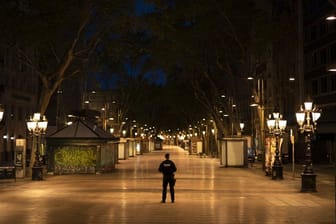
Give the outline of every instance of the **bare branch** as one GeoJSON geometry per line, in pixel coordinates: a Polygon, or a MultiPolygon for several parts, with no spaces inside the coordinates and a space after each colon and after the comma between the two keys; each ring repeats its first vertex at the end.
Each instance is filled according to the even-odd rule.
{"type": "Polygon", "coordinates": [[[73,54],[76,57],[83,57],[83,59],[88,59],[94,51],[96,48],[98,44],[101,40],[101,38],[100,40],[101,35],[95,35],[97,36],[93,39],[91,41],[87,48],[86,48],[79,50],[73,54]],[[82,56],[83,55],[85,56],[82,56]]]}
{"type": "Polygon", "coordinates": [[[62,62],[57,73],[59,77],[59,78],[63,78],[65,76],[66,72],[66,71],[70,66],[73,60],[74,56],[75,49],[79,41],[84,30],[90,19],[90,15],[88,12],[88,14],[84,19],[80,25],[76,34],[75,38],[74,38],[72,43],[65,56],[65,57],[62,62]]]}
{"type": "Polygon", "coordinates": [[[54,43],[49,43],[51,50],[51,51],[55,57],[55,58],[57,62],[58,63],[62,62],[61,61],[56,52],[56,50],[53,44],[54,43]]]}
{"type": "MultiPolygon", "coordinates": [[[[225,12],[223,10],[219,10],[220,8],[217,2],[217,0],[214,0],[214,4],[216,5],[216,9],[217,8],[219,13],[224,19],[226,21],[231,32],[226,32],[228,36],[230,36],[237,44],[241,51],[244,56],[246,53],[244,46],[240,40],[235,30],[233,25],[230,20],[227,16],[225,12]]],[[[224,31],[226,30],[225,28],[224,31]]]]}
{"type": "Polygon", "coordinates": [[[18,59],[23,63],[30,68],[35,72],[41,77],[43,76],[43,74],[33,62],[33,61],[22,49],[17,46],[15,46],[15,48],[18,53],[18,59]]]}
{"type": "Polygon", "coordinates": [[[68,75],[66,76],[69,78],[76,76],[80,71],[80,69],[76,69],[76,70],[72,72],[68,75]]]}

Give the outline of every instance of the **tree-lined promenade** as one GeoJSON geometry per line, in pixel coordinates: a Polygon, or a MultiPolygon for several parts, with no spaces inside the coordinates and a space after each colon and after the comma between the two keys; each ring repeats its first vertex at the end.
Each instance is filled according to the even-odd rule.
{"type": "Polygon", "coordinates": [[[299,193],[301,180],[298,173],[292,178],[291,173],[286,171],[282,181],[274,181],[264,175],[261,169],[257,166],[246,168],[220,168],[218,159],[208,158],[200,158],[194,155],[190,155],[182,149],[176,146],[164,146],[163,151],[156,151],[120,161],[115,171],[111,173],[92,175],[74,175],[50,176],[42,181],[19,180],[15,182],[8,180],[0,182],[0,193],[1,197],[0,206],[0,223],[22,223],[26,224],[35,223],[230,223],[306,223],[331,223],[335,222],[334,211],[334,195],[333,176],[317,172],[318,176],[317,183],[318,193],[299,193]],[[166,152],[169,152],[177,167],[176,199],[174,204],[169,202],[161,205],[161,175],[158,171],[158,167],[166,152]]]}
{"type": "MultiPolygon", "coordinates": [[[[0,24],[3,34],[0,38],[0,63],[4,70],[5,80],[0,86],[4,91],[0,99],[6,108],[3,130],[13,130],[12,136],[22,136],[27,139],[24,120],[37,111],[46,116],[50,125],[60,128],[69,123],[73,117],[83,117],[87,120],[91,119],[106,130],[112,130],[115,136],[135,137],[128,133],[139,133],[139,127],[155,127],[156,132],[165,131],[174,134],[181,132],[185,134],[214,135],[214,139],[241,134],[240,123],[245,123],[244,134],[250,135],[253,139],[251,147],[260,153],[264,154],[265,117],[276,109],[280,109],[286,119],[294,119],[294,111],[301,101],[302,82],[293,82],[289,85],[287,78],[288,74],[302,74],[296,71],[298,38],[297,25],[298,11],[296,2],[288,1],[281,3],[264,0],[250,0],[240,4],[235,0],[220,1],[216,0],[202,1],[181,0],[177,1],[137,0],[69,1],[58,3],[35,0],[3,1],[0,6],[0,24]],[[95,102],[89,93],[102,94],[95,102]],[[130,131],[136,122],[137,127],[130,131]],[[11,95],[12,91],[20,93],[11,95]]],[[[12,156],[5,156],[0,160],[11,160],[12,156]]],[[[31,155],[30,164],[34,164],[35,157],[31,155]]]]}

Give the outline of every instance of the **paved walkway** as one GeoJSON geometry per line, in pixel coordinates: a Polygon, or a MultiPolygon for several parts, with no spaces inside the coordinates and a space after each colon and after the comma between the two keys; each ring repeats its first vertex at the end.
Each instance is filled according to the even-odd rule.
{"type": "Polygon", "coordinates": [[[16,183],[10,180],[0,182],[0,223],[31,224],[50,224],[121,223],[151,223],[156,224],[160,223],[235,224],[241,223],[256,224],[286,223],[305,224],[324,224],[335,223],[335,204],[334,176],[317,174],[317,193],[300,193],[300,177],[292,178],[291,173],[286,171],[284,180],[276,181],[264,176],[261,170],[256,166],[249,168],[220,168],[218,160],[210,158],[201,158],[185,153],[181,148],[171,147],[159,152],[149,153],[122,161],[117,166],[117,170],[113,173],[97,175],[74,175],[52,176],[43,181],[18,180],[16,183]],[[176,188],[176,200],[174,204],[169,202],[164,204],[159,203],[161,198],[161,175],[157,171],[158,165],[164,158],[165,151],[169,151],[178,168],[176,188]]]}

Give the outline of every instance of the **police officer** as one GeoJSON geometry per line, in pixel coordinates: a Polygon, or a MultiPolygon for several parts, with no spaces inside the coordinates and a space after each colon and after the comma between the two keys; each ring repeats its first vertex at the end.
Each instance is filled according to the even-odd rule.
{"type": "Polygon", "coordinates": [[[175,199],[174,194],[174,189],[175,181],[174,174],[176,171],[177,170],[175,165],[174,162],[169,159],[170,155],[171,154],[167,153],[165,155],[165,160],[161,162],[161,163],[158,170],[163,174],[163,178],[162,185],[163,189],[162,190],[162,198],[161,203],[165,203],[166,200],[167,186],[169,184],[170,193],[171,197],[171,201],[173,204],[175,199]]]}

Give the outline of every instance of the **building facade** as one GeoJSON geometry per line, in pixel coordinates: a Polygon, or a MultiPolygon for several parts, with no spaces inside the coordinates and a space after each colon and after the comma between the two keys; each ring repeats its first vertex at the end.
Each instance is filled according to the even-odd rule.
{"type": "Polygon", "coordinates": [[[120,109],[118,105],[118,100],[116,99],[116,95],[112,90],[107,91],[97,90],[90,90],[83,93],[83,104],[82,108],[92,110],[97,111],[99,115],[97,118],[98,125],[106,131],[111,131],[109,132],[115,135],[120,136],[119,130],[122,122],[120,113],[120,109]]]}
{"type": "Polygon", "coordinates": [[[302,1],[303,25],[304,74],[305,94],[311,97],[316,104],[322,109],[322,115],[318,122],[316,140],[315,138],[316,149],[313,154],[313,159],[316,162],[331,162],[335,160],[335,155],[336,115],[336,72],[328,70],[336,64],[336,20],[327,21],[326,18],[331,15],[336,15],[336,4],[332,1],[310,0],[312,1],[302,1]]]}
{"type": "MultiPolygon", "coordinates": [[[[9,162],[13,161],[16,139],[29,139],[26,124],[26,119],[35,112],[37,101],[37,97],[39,89],[38,78],[31,69],[20,62],[17,58],[14,50],[7,48],[0,48],[0,104],[2,104],[4,108],[4,116],[0,126],[0,162],[9,162]]],[[[27,151],[29,151],[29,147],[27,147],[27,151]]]]}

